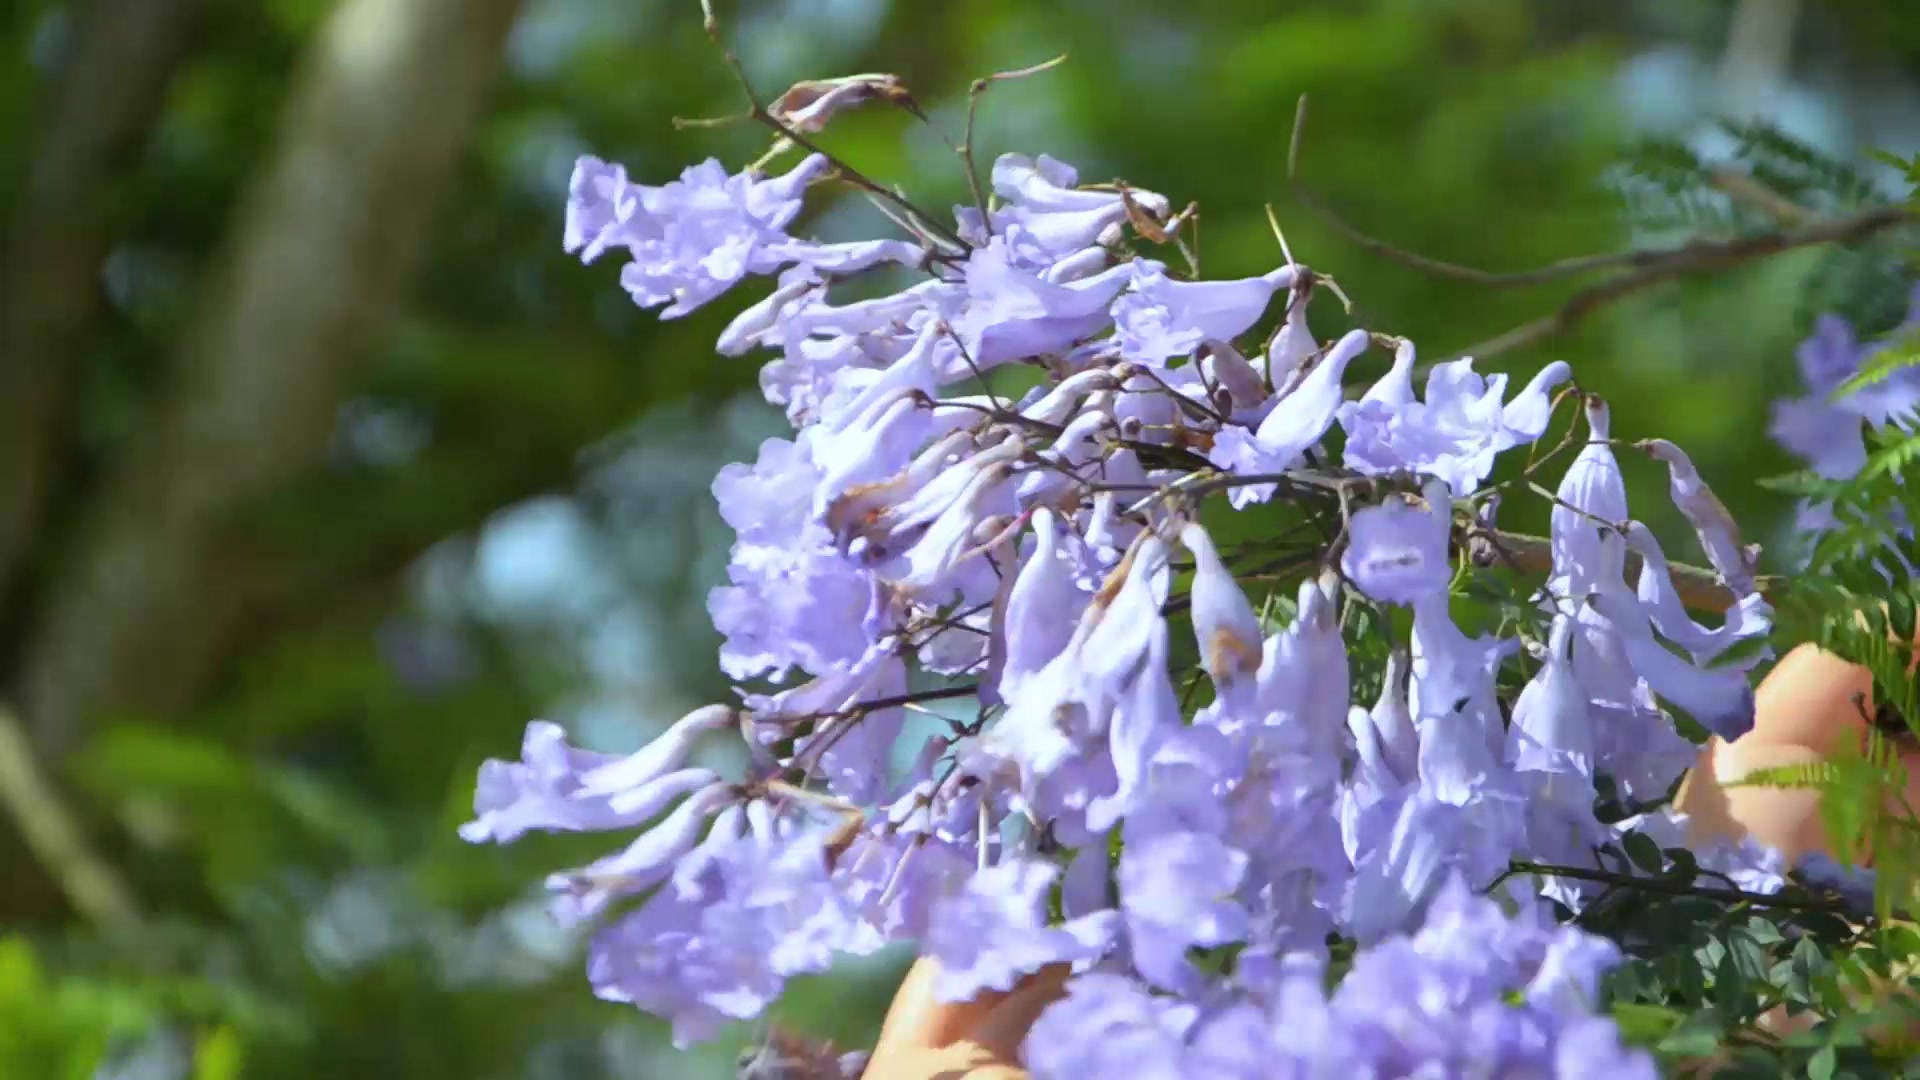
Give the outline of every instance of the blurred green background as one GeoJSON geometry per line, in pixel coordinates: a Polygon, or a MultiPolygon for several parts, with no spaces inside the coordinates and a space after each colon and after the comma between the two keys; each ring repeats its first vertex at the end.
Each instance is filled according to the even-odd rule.
{"type": "MultiPolygon", "coordinates": [[[[480,760],[515,755],[524,722],[545,715],[597,749],[626,750],[692,706],[726,695],[704,606],[729,544],[706,490],[715,471],[785,425],[755,394],[756,361],[714,358],[708,345],[740,298],[665,325],[629,305],[610,264],[582,268],[559,249],[565,184],[574,156],[590,150],[658,183],[708,154],[742,165],[765,145],[752,127],[676,130],[672,116],[721,116],[740,104],[691,0],[16,0],[0,27],[0,720],[0,1077],[678,1078],[731,1075],[732,1044],[676,1057],[655,1022],[589,995],[577,945],[541,912],[540,877],[596,854],[603,841],[536,837],[503,851],[459,842],[480,760]]],[[[1201,259],[1211,277],[1263,272],[1280,260],[1261,207],[1271,201],[1299,258],[1338,277],[1369,327],[1413,336],[1433,359],[1550,310],[1574,285],[1492,291],[1421,275],[1355,247],[1286,194],[1287,143],[1297,95],[1314,100],[1302,170],[1316,192],[1365,230],[1436,257],[1501,270],[1658,239],[1659,208],[1625,214],[1620,164],[1649,136],[1727,152],[1712,118],[1765,119],[1898,191],[1866,150],[1920,151],[1920,5],[1872,0],[1638,0],[1604,4],[1514,0],[715,0],[727,33],[765,96],[801,78],[892,71],[956,134],[972,77],[1072,54],[1055,72],[994,87],[981,106],[978,152],[1041,152],[1202,206],[1201,259]]],[[[1556,358],[1614,403],[1615,434],[1681,441],[1755,536],[1776,540],[1789,506],[1748,482],[1791,465],[1763,437],[1771,399],[1798,390],[1792,348],[1815,311],[1865,287],[1825,253],[1808,252],[1611,307],[1572,335],[1487,365],[1522,378],[1556,358]]],[[[935,206],[965,197],[953,154],[903,115],[871,110],[839,120],[823,140],[848,160],[935,206]]],[[[781,1010],[794,1025],[857,1044],[870,1038],[903,958],[891,955],[794,988],[781,1010]]],[[[885,223],[851,198],[816,209],[811,227],[831,239],[874,234],[885,223]]],[[[1647,518],[1690,559],[1652,463],[1628,464],[1647,518]]],[[[1723,207],[1669,206],[1675,224],[1709,222],[1723,207]]],[[[1314,308],[1322,337],[1341,327],[1326,301],[1314,308]]]]}

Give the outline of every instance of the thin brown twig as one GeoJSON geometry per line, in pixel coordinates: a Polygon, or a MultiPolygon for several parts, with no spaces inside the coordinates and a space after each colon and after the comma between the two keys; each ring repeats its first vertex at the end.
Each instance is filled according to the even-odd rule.
{"type": "Polygon", "coordinates": [[[1699,886],[1675,880],[1576,867],[1514,860],[1503,878],[1516,874],[1559,877],[1604,884],[1659,894],[1805,911],[1813,911],[1845,915],[1854,911],[1845,901],[1816,897],[1805,897],[1789,894],[1768,894],[1733,888],[1699,886]]]}
{"type": "Polygon", "coordinates": [[[1068,55],[1064,53],[1054,58],[1025,68],[995,73],[974,80],[969,88],[965,125],[962,140],[953,148],[963,161],[967,179],[984,228],[988,212],[988,206],[973,153],[973,141],[978,100],[994,82],[1018,79],[1045,72],[1066,62],[1068,55]]]}
{"type": "Polygon", "coordinates": [[[1288,151],[1287,174],[1290,188],[1296,198],[1354,244],[1428,274],[1457,279],[1485,287],[1506,288],[1533,286],[1610,267],[1651,264],[1669,253],[1659,250],[1636,250],[1596,254],[1565,259],[1523,271],[1494,272],[1453,263],[1405,250],[1359,230],[1335,212],[1299,179],[1299,159],[1308,108],[1308,97],[1302,94],[1298,102],[1288,151]]]}
{"type": "Polygon", "coordinates": [[[1710,179],[1713,186],[1737,201],[1751,205],[1765,214],[1779,226],[1790,227],[1804,224],[1816,216],[1747,173],[1727,167],[1713,169],[1710,179]]]}
{"type": "Polygon", "coordinates": [[[1726,240],[1696,239],[1662,254],[1661,260],[1620,274],[1575,293],[1555,311],[1461,351],[1458,355],[1485,358],[1529,346],[1568,330],[1595,311],[1622,298],[1672,280],[1727,269],[1753,260],[1805,247],[1856,242],[1883,231],[1920,221],[1920,216],[1905,206],[1882,206],[1839,218],[1823,219],[1798,229],[1763,233],[1726,240]]]}
{"type": "MultiPolygon", "coordinates": [[[[1678,595],[1687,608],[1707,612],[1724,612],[1736,604],[1738,599],[1712,570],[1683,563],[1669,562],[1668,568],[1678,595]]],[[[1549,574],[1552,567],[1551,543],[1548,538],[1504,531],[1483,533],[1503,551],[1515,568],[1531,574],[1549,574]]],[[[1777,576],[1766,576],[1755,580],[1762,594],[1774,600],[1784,580],[1777,576]]],[[[1628,551],[1628,573],[1634,573],[1641,562],[1637,552],[1628,551]]]]}
{"type": "Polygon", "coordinates": [[[1567,330],[1598,309],[1632,294],[1671,280],[1730,268],[1756,259],[1804,247],[1857,241],[1882,231],[1920,220],[1911,208],[1887,205],[1836,218],[1805,218],[1795,227],[1728,239],[1696,238],[1674,247],[1641,249],[1567,259],[1527,271],[1494,273],[1434,259],[1401,249],[1357,230],[1340,218],[1298,180],[1298,161],[1308,104],[1304,94],[1299,102],[1288,155],[1288,181],[1296,197],[1355,243],[1427,273],[1490,287],[1514,287],[1541,284],[1606,268],[1625,268],[1612,277],[1577,292],[1554,311],[1454,354],[1482,359],[1532,345],[1567,330]]]}
{"type": "MultiPolygon", "coordinates": [[[[825,158],[842,178],[875,196],[892,204],[938,239],[962,252],[971,251],[971,246],[955,232],[915,205],[899,193],[876,182],[774,116],[761,101],[737,55],[730,49],[724,49],[722,58],[734,75],[748,103],[746,118],[766,126],[793,145],[825,158]]],[[[700,125],[709,121],[688,121],[675,118],[676,126],[700,125]]],[[[717,38],[717,29],[711,32],[717,38]]]]}

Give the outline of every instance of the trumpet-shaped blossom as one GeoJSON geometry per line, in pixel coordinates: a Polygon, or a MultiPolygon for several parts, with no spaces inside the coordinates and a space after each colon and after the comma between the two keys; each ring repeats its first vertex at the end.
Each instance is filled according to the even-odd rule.
{"type": "Polygon", "coordinates": [[[1295,269],[1285,266],[1263,276],[1235,281],[1179,281],[1168,278],[1163,265],[1136,259],[1130,288],[1113,305],[1112,315],[1122,358],[1158,366],[1173,358],[1187,356],[1207,340],[1232,341],[1259,320],[1275,292],[1294,285],[1295,269]]]}
{"type": "Polygon", "coordinates": [[[1349,527],[1350,539],[1342,560],[1342,569],[1363,593],[1380,602],[1407,605],[1420,598],[1445,593],[1452,574],[1448,553],[1451,525],[1451,494],[1444,481],[1430,481],[1424,493],[1426,506],[1420,507],[1404,499],[1392,499],[1354,513],[1349,527]]]}
{"type": "MultiPolygon", "coordinates": [[[[1235,473],[1262,474],[1281,472],[1296,465],[1303,454],[1321,440],[1332,425],[1344,399],[1341,381],[1348,364],[1366,350],[1370,338],[1363,331],[1353,331],[1341,339],[1306,377],[1280,401],[1253,432],[1234,426],[1223,427],[1215,436],[1208,458],[1218,467],[1235,473]]],[[[1236,487],[1232,499],[1236,509],[1271,497],[1277,485],[1265,483],[1236,487]]]]}
{"type": "Polygon", "coordinates": [[[1693,527],[1709,562],[1736,595],[1753,592],[1756,552],[1742,544],[1738,527],[1730,513],[1701,476],[1686,453],[1668,440],[1650,439],[1640,444],[1647,453],[1668,465],[1671,477],[1670,490],[1674,504],[1693,527]]]}
{"type": "Polygon", "coordinates": [[[1348,436],[1344,459],[1347,466],[1367,475],[1410,473],[1445,480],[1456,494],[1464,495],[1477,489],[1492,469],[1494,457],[1510,448],[1539,438],[1548,422],[1551,391],[1570,376],[1570,368],[1563,361],[1550,364],[1535,376],[1510,403],[1503,402],[1507,377],[1501,374],[1484,378],[1473,371],[1471,358],[1440,364],[1429,373],[1423,400],[1402,400],[1397,388],[1341,408],[1340,421],[1348,436]]]}

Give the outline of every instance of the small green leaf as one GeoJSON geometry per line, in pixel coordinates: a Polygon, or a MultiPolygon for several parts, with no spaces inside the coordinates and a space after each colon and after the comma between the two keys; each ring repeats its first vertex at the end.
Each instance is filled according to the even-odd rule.
{"type": "Polygon", "coordinates": [[[1664,852],[1669,864],[1666,876],[1681,884],[1691,883],[1697,876],[1699,871],[1697,859],[1692,851],[1684,848],[1668,848],[1664,852]]]}
{"type": "Polygon", "coordinates": [[[1837,1062],[1837,1053],[1834,1046],[1830,1043],[1819,1048],[1809,1060],[1807,1066],[1807,1075],[1810,1080],[1832,1080],[1837,1062]]]}
{"type": "Polygon", "coordinates": [[[1615,1005],[1612,1011],[1622,1039],[1630,1044],[1646,1046],[1657,1043],[1672,1031],[1683,1020],[1683,1014],[1669,1007],[1643,1003],[1627,1002],[1615,1005]]]}
{"type": "Polygon", "coordinates": [[[1636,831],[1627,833],[1622,840],[1622,846],[1627,856],[1636,867],[1648,874],[1660,874],[1665,865],[1661,849],[1657,843],[1645,834],[1636,831]]]}

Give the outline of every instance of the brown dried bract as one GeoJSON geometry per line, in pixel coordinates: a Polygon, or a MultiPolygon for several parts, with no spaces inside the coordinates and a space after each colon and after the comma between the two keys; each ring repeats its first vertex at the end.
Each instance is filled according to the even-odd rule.
{"type": "Polygon", "coordinates": [[[902,108],[916,116],[923,116],[920,108],[902,81],[893,74],[863,74],[832,79],[808,80],[795,84],[767,108],[771,116],[793,130],[804,133],[819,132],[836,115],[843,111],[877,100],[902,108]]]}

